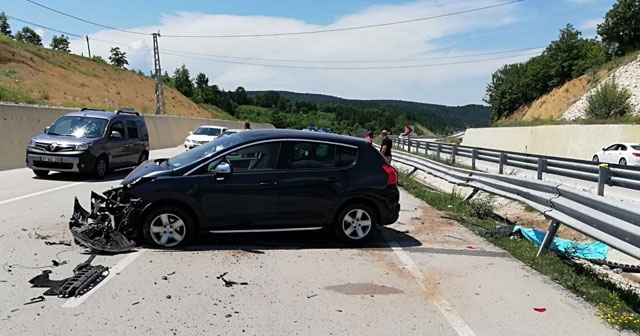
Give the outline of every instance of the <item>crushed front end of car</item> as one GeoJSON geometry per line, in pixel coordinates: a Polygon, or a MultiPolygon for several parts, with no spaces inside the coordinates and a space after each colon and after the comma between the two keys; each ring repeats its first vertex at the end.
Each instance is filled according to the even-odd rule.
{"type": "Polygon", "coordinates": [[[73,215],[69,223],[69,227],[76,243],[98,252],[119,253],[131,250],[136,246],[135,239],[138,232],[138,216],[146,203],[138,199],[132,199],[128,193],[126,186],[119,186],[106,191],[101,195],[91,191],[91,212],[85,210],[80,204],[77,197],[75,198],[73,215]]]}

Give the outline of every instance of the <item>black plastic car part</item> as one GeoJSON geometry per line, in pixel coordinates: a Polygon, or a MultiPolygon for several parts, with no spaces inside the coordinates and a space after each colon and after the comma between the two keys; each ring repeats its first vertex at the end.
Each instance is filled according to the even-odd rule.
{"type": "Polygon", "coordinates": [[[91,212],[84,209],[75,197],[74,212],[69,223],[69,227],[76,243],[98,252],[120,253],[132,250],[136,244],[133,240],[136,234],[135,222],[142,202],[127,200],[122,186],[107,191],[102,196],[92,191],[91,198],[91,212]]]}
{"type": "Polygon", "coordinates": [[[46,287],[50,288],[42,294],[52,296],[56,296],[64,298],[81,296],[93,288],[108,276],[108,267],[100,265],[90,265],[96,255],[91,255],[88,260],[75,267],[73,271],[74,275],[68,278],[60,280],[50,280],[51,270],[45,270],[39,275],[29,280],[33,287],[46,287]]]}

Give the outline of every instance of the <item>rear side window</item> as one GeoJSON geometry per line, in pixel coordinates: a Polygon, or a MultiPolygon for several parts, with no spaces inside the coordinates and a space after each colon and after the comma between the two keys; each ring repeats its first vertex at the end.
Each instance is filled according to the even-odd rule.
{"type": "Polygon", "coordinates": [[[139,139],[138,128],[135,121],[133,120],[126,120],[126,125],[128,133],[129,138],[132,139],[139,139]]]}
{"type": "Polygon", "coordinates": [[[140,138],[144,140],[148,140],[148,132],[146,126],[146,122],[145,124],[144,119],[137,119],[136,122],[138,126],[139,134],[140,138]]]}
{"type": "Polygon", "coordinates": [[[355,161],[356,153],[357,152],[355,148],[331,144],[310,142],[295,142],[292,146],[292,152],[287,163],[287,168],[294,169],[303,169],[326,168],[344,167],[350,165],[355,161]]]}

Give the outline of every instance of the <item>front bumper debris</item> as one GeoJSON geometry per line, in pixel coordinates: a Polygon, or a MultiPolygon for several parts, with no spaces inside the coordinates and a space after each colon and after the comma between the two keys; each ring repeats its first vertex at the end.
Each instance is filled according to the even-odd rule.
{"type": "MultiPolygon", "coordinates": [[[[90,265],[96,255],[91,255],[88,260],[76,266],[73,271],[74,275],[68,278],[60,280],[51,280],[49,277],[51,270],[45,270],[39,275],[29,280],[33,287],[44,287],[49,288],[43,295],[53,295],[64,298],[75,297],[82,295],[94,287],[108,276],[108,267],[100,265],[90,265]]],[[[33,300],[27,304],[44,301],[44,297],[40,300],[33,300]]]]}
{"type": "Polygon", "coordinates": [[[107,190],[102,196],[92,191],[91,196],[91,212],[84,209],[80,204],[76,196],[73,215],[69,223],[69,227],[76,243],[98,252],[120,253],[132,250],[135,246],[135,240],[137,232],[136,227],[137,218],[141,208],[139,200],[129,200],[122,186],[107,190]]]}

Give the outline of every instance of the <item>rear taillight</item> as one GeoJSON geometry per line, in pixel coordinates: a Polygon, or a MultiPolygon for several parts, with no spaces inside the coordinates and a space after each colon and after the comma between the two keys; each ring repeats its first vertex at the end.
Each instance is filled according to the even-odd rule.
{"type": "Polygon", "coordinates": [[[632,155],[636,157],[640,157],[640,153],[632,153],[632,155]]]}
{"type": "Polygon", "coordinates": [[[386,164],[382,166],[383,170],[387,173],[388,177],[387,185],[396,185],[398,180],[398,176],[396,170],[392,167],[386,164]]]}

